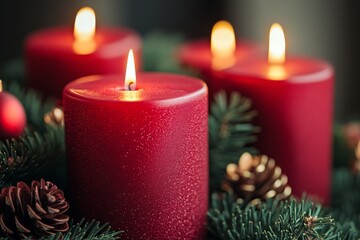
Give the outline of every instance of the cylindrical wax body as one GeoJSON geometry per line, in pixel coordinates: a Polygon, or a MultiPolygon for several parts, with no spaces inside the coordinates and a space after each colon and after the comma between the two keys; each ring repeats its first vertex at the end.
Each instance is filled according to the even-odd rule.
{"type": "Polygon", "coordinates": [[[208,139],[207,86],[201,81],[187,76],[153,73],[137,75],[139,91],[122,91],[122,76],[94,76],[83,78],[68,84],[64,90],[63,102],[64,106],[67,155],[73,206],[81,217],[94,218],[110,223],[114,227],[125,231],[124,235],[125,239],[202,239],[205,234],[205,226],[208,203],[208,139]]]}
{"type": "Polygon", "coordinates": [[[332,121],[333,117],[333,93],[334,75],[332,67],[323,61],[301,58],[289,58],[284,65],[276,66],[270,66],[266,61],[256,60],[243,63],[223,71],[214,73],[216,79],[214,88],[216,92],[223,89],[228,92],[237,91],[252,100],[254,109],[259,112],[255,122],[261,129],[257,145],[261,152],[274,158],[288,176],[290,185],[295,195],[300,196],[304,192],[313,195],[317,195],[323,202],[329,202],[330,190],[331,168],[332,121]]]}

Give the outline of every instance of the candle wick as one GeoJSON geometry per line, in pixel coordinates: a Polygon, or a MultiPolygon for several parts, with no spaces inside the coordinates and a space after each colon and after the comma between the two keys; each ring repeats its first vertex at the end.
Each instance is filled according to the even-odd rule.
{"type": "Polygon", "coordinates": [[[128,90],[135,90],[135,83],[133,82],[129,82],[128,87],[127,91],[128,90]]]}

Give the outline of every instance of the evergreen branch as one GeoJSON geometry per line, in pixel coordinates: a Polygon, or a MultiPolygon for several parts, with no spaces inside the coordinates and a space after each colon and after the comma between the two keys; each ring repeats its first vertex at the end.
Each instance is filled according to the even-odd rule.
{"type": "Polygon", "coordinates": [[[347,240],[351,240],[360,239],[360,232],[359,225],[357,225],[353,222],[352,221],[348,221],[342,224],[337,223],[335,227],[332,229],[326,234],[328,240],[329,239],[347,240]]]}
{"type": "Polygon", "coordinates": [[[259,128],[251,124],[251,122],[256,115],[255,111],[251,110],[251,101],[248,99],[235,92],[231,93],[229,101],[225,92],[222,91],[215,96],[215,102],[211,104],[209,120],[209,135],[210,157],[210,163],[211,189],[216,189],[224,176],[226,167],[229,163],[236,162],[242,153],[249,152],[254,154],[257,152],[255,148],[249,146],[249,144],[255,142],[257,138],[255,134],[259,131],[259,128]]]}
{"type": "Polygon", "coordinates": [[[35,178],[35,174],[40,173],[44,174],[44,170],[50,167],[50,163],[54,166],[59,163],[57,160],[63,158],[65,146],[64,141],[64,131],[63,127],[54,127],[46,125],[44,121],[44,114],[50,110],[54,105],[55,101],[50,99],[43,101],[41,95],[32,90],[26,90],[20,85],[24,79],[23,64],[21,60],[9,62],[2,71],[4,77],[4,83],[5,89],[15,95],[23,105],[27,116],[27,128],[23,134],[19,138],[0,141],[0,187],[13,184],[20,180],[35,178]]]}
{"type": "Polygon", "coordinates": [[[111,229],[111,227],[107,224],[100,224],[100,222],[94,220],[87,222],[83,219],[78,223],[74,224],[73,222],[70,223],[70,227],[69,231],[63,234],[59,233],[55,235],[50,236],[41,238],[40,240],[68,240],[72,239],[81,240],[111,240],[120,239],[121,231],[116,231],[111,229]]]}
{"type": "Polygon", "coordinates": [[[358,227],[360,224],[360,204],[359,206],[360,198],[360,174],[353,174],[347,169],[341,168],[334,171],[333,177],[332,196],[332,206],[335,210],[334,209],[334,213],[336,217],[340,223],[345,223],[350,221],[354,221],[358,227]]]}
{"type": "Polygon", "coordinates": [[[64,129],[61,127],[53,127],[47,126],[45,133],[41,133],[28,129],[25,132],[22,136],[16,139],[9,139],[4,142],[0,141],[0,187],[14,183],[20,180],[29,179],[33,176],[46,168],[49,164],[62,156],[64,152],[64,129]]]}
{"type": "Polygon", "coordinates": [[[64,156],[64,131],[63,127],[51,127],[46,125],[43,118],[44,114],[50,110],[55,104],[54,100],[49,100],[43,101],[41,95],[32,90],[25,90],[21,85],[24,81],[24,66],[22,60],[17,60],[9,62],[2,70],[5,89],[15,95],[23,105],[27,116],[27,128],[23,135],[15,139],[8,139],[0,143],[0,187],[14,183],[20,180],[32,179],[36,173],[43,173],[50,163],[56,164],[58,159],[64,156]]]}
{"type": "Polygon", "coordinates": [[[293,199],[286,201],[279,201],[275,199],[270,200],[257,206],[244,207],[240,204],[232,202],[233,196],[229,195],[222,196],[220,195],[213,195],[212,200],[212,206],[208,213],[208,227],[211,233],[218,239],[245,239],[258,240],[263,239],[276,240],[281,239],[285,240],[302,239],[332,239],[327,236],[334,232],[334,225],[332,217],[324,216],[324,212],[320,205],[314,205],[310,200],[303,199],[300,203],[293,199]]]}
{"type": "MultiPolygon", "coordinates": [[[[83,218],[80,222],[76,223],[71,219],[70,225],[70,229],[65,233],[59,233],[41,238],[38,240],[96,240],[113,240],[120,239],[120,235],[123,231],[116,231],[111,228],[107,223],[103,224],[99,222],[94,220],[87,222],[83,218]]],[[[11,240],[8,237],[2,236],[0,240],[11,240]]],[[[33,239],[32,237],[28,240],[33,239]]]]}

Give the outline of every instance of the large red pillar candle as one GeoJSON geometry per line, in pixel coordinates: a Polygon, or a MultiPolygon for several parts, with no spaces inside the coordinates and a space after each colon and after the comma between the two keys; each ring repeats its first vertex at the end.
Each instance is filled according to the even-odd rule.
{"type": "Polygon", "coordinates": [[[206,82],[209,88],[210,96],[212,92],[212,72],[218,70],[230,67],[237,62],[241,62],[258,56],[260,51],[259,46],[253,43],[245,41],[235,40],[235,34],[231,24],[225,21],[220,21],[215,24],[212,31],[211,40],[198,40],[186,43],[178,48],[178,58],[183,65],[199,72],[202,77],[206,82]]]}
{"type": "Polygon", "coordinates": [[[141,49],[141,40],[137,33],[127,29],[121,28],[99,28],[95,30],[95,23],[89,27],[94,27],[87,30],[87,24],[92,23],[85,14],[84,20],[80,20],[75,31],[71,28],[57,28],[39,31],[29,36],[25,44],[25,56],[28,86],[36,89],[47,96],[51,95],[60,98],[62,93],[63,87],[68,83],[80,77],[95,74],[108,74],[115,73],[120,74],[125,72],[127,52],[129,48],[133,48],[138,60],[140,59],[141,49]]]}
{"type": "Polygon", "coordinates": [[[258,140],[258,147],[260,151],[274,158],[288,176],[290,185],[295,195],[300,196],[304,192],[317,196],[323,201],[328,202],[330,190],[331,155],[331,137],[333,106],[333,80],[334,75],[332,67],[323,61],[305,58],[288,58],[284,64],[270,64],[265,60],[259,59],[239,64],[231,68],[214,73],[216,80],[216,91],[223,89],[228,92],[237,91],[252,100],[254,109],[259,112],[255,122],[262,128],[258,140]]]}
{"type": "Polygon", "coordinates": [[[65,87],[63,97],[67,154],[71,190],[73,198],[72,206],[81,217],[94,218],[110,223],[114,228],[125,230],[124,239],[200,239],[204,237],[208,197],[208,172],[207,87],[202,81],[186,76],[155,73],[143,73],[138,76],[138,88],[134,91],[125,91],[123,87],[122,75],[92,76],[78,79],[65,87]]]}

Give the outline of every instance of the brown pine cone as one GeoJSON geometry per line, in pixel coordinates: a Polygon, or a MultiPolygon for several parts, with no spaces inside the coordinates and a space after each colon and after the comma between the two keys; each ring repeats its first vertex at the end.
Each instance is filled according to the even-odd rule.
{"type": "Polygon", "coordinates": [[[69,228],[68,222],[70,217],[64,213],[69,209],[69,204],[65,201],[64,194],[56,185],[48,181],[41,179],[40,182],[36,181],[32,181],[31,188],[23,182],[18,182],[17,186],[5,187],[1,190],[0,197],[0,226],[3,232],[11,238],[16,239],[21,239],[29,237],[34,239],[59,232],[66,232],[69,228]]]}
{"type": "Polygon", "coordinates": [[[240,203],[255,205],[267,199],[271,198],[286,199],[291,195],[291,188],[288,184],[288,179],[286,175],[282,174],[281,168],[276,165],[274,160],[264,155],[257,156],[253,156],[249,153],[243,153],[240,158],[238,164],[229,164],[226,169],[226,176],[222,185],[222,189],[233,193],[240,203]]]}

